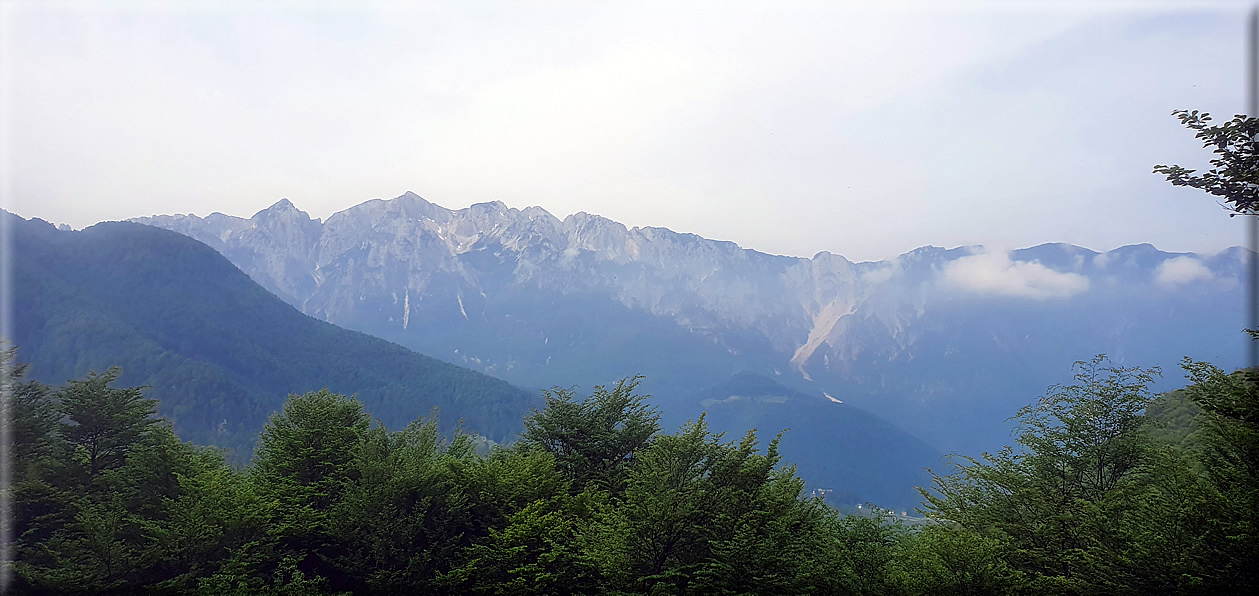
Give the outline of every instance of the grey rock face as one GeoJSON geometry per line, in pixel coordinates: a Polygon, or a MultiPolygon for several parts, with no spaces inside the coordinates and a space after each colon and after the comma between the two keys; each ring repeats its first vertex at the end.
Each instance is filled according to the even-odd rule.
{"type": "MultiPolygon", "coordinates": [[[[804,347],[819,327],[830,328],[837,313],[850,311],[872,288],[858,277],[870,264],[856,265],[840,256],[822,253],[812,259],[774,256],[661,228],[632,228],[596,215],[578,213],[560,220],[537,206],[518,211],[495,201],[452,212],[409,193],[392,200],[372,200],[336,214],[323,223],[311,219],[285,199],[247,220],[216,214],[203,218],[192,215],[143,217],[132,221],[179,231],[217,248],[255,280],[305,312],[333,322],[356,320],[369,296],[418,305],[420,300],[451,299],[461,305],[464,297],[507,288],[524,288],[552,293],[605,296],[627,308],[670,319],[690,333],[718,333],[727,327],[761,334],[774,349],[789,355],[804,347]]],[[[392,317],[400,330],[408,328],[413,308],[401,304],[392,317]]]]}

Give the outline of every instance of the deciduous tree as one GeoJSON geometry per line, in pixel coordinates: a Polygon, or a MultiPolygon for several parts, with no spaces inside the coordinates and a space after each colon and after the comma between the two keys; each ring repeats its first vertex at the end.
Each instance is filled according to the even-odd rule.
{"type": "Polygon", "coordinates": [[[623,490],[628,467],[636,455],[659,429],[659,413],[645,402],[651,396],[634,393],[642,377],[622,379],[610,392],[603,386],[597,386],[591,395],[579,402],[574,400],[574,390],[558,388],[544,392],[545,407],[527,419],[521,441],[523,448],[539,448],[554,455],[558,469],[573,481],[573,492],[580,492],[589,484],[617,495],[623,490]]]}
{"type": "Polygon", "coordinates": [[[1041,400],[1018,411],[1018,448],[1007,447],[995,454],[985,454],[981,460],[965,456],[953,475],[933,475],[933,493],[922,488],[928,516],[941,523],[954,524],[983,536],[994,536],[1010,545],[1008,561],[1012,568],[1029,573],[1036,589],[1073,592],[1113,591],[1133,578],[1136,568],[1127,551],[1132,539],[1131,515],[1141,496],[1141,474],[1152,455],[1147,435],[1141,431],[1144,410],[1153,398],[1149,388],[1159,370],[1110,366],[1103,355],[1088,362],[1076,362],[1075,384],[1053,387],[1041,400]]]}
{"type": "Polygon", "coordinates": [[[85,457],[90,477],[95,477],[101,470],[121,466],[130,447],[138,442],[156,421],[157,401],[143,397],[143,387],[119,388],[108,387],[121,375],[121,369],[114,367],[102,374],[89,373],[85,379],[73,380],[56,394],[61,410],[70,423],[61,427],[61,432],[67,441],[76,446],[85,457]]]}

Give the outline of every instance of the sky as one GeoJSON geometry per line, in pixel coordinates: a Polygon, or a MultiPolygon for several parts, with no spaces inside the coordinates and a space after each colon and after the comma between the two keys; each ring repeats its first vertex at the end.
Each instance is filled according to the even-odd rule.
{"type": "Polygon", "coordinates": [[[1062,241],[1101,251],[1146,241],[1168,251],[1212,252],[1247,242],[1243,218],[1231,218],[1208,194],[1171,186],[1150,170],[1158,163],[1203,168],[1211,154],[1171,116],[1172,109],[1199,109],[1225,119],[1245,110],[1247,2],[858,3],[826,2],[438,2],[432,3],[0,2],[0,202],[11,212],[81,228],[100,221],[167,213],[251,215],[285,197],[319,219],[372,198],[393,198],[409,190],[450,209],[498,199],[515,208],[539,205],[560,218],[582,210],[635,226],[662,226],[777,254],[809,256],[824,250],[856,260],[886,259],[924,245],[1011,248],[1062,241]]]}

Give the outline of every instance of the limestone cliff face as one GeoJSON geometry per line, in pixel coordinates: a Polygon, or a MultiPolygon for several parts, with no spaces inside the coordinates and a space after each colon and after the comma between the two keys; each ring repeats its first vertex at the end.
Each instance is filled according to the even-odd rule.
{"type": "Polygon", "coordinates": [[[478,204],[463,210],[447,210],[410,192],[392,200],[372,200],[338,213],[321,222],[311,219],[285,199],[247,220],[218,214],[202,218],[192,215],[156,216],[133,220],[184,233],[216,248],[262,285],[309,314],[336,323],[358,319],[383,298],[396,307],[386,316],[398,329],[410,328],[413,311],[425,302],[454,303],[456,316],[469,319],[469,297],[486,298],[492,292],[515,290],[606,297],[630,309],[666,318],[690,333],[717,335],[733,330],[759,335],[775,350],[802,362],[835,330],[836,318],[852,314],[877,284],[862,282],[861,272],[877,268],[879,264],[858,263],[824,252],[811,259],[770,255],[662,228],[632,228],[596,215],[578,213],[561,220],[540,208],[512,209],[500,202],[478,204]]]}

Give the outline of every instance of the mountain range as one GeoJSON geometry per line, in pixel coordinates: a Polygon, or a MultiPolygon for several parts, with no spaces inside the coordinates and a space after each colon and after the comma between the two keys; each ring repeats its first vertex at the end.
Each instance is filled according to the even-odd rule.
{"type": "Polygon", "coordinates": [[[1242,365],[1246,347],[1243,310],[1249,250],[1237,246],[1212,255],[1163,252],[1146,243],[1100,252],[1066,244],[1048,244],[1012,251],[926,246],[886,261],[854,262],[826,251],[809,258],[772,255],[660,227],[628,227],[597,215],[577,213],[560,220],[537,206],[518,210],[496,201],[451,211],[409,192],[392,200],[370,200],[318,221],[285,199],[247,219],[225,215],[160,215],[132,220],[188,235],[216,249],[266,289],[312,317],[393,341],[416,351],[528,387],[599,384],[635,374],[646,374],[644,386],[659,398],[669,423],[697,416],[705,392],[740,374],[754,374],[818,400],[852,404],[889,420],[941,450],[976,453],[1010,443],[1008,417],[1054,384],[1070,382],[1072,363],[1105,352],[1116,364],[1164,367],[1164,389],[1177,387],[1175,367],[1184,355],[1230,368],[1242,365]]]}
{"type": "MultiPolygon", "coordinates": [[[[181,234],[134,223],[108,221],[77,232],[0,212],[13,243],[13,338],[30,376],[54,385],[120,365],[119,386],[143,385],[183,439],[228,448],[235,463],[248,462],[258,431],[287,395],[324,388],[358,397],[374,418],[394,430],[437,409],[442,429],[449,433],[460,421],[464,429],[503,444],[515,439],[525,417],[541,404],[540,390],[521,389],[489,376],[418,354],[399,345],[308,317],[267,291],[209,246],[181,234]]],[[[814,487],[836,488],[832,498],[855,504],[867,500],[906,508],[918,500],[914,487],[928,481],[923,469],[937,462],[939,453],[892,424],[855,407],[797,392],[764,377],[741,373],[695,396],[707,411],[710,428],[736,438],[757,427],[762,443],[789,426],[779,450],[814,487]]],[[[698,418],[698,411],[666,406],[664,432],[674,432],[682,418],[698,418]]]]}

